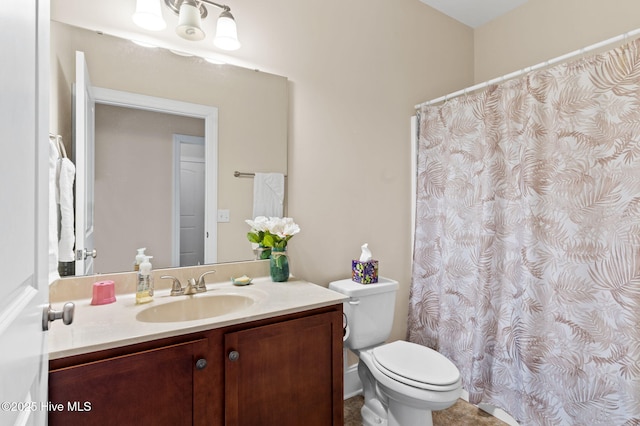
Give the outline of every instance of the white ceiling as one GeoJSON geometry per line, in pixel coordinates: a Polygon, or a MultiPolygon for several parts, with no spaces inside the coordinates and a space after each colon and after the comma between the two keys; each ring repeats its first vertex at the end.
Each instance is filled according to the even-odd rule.
{"type": "Polygon", "coordinates": [[[504,14],[509,11],[518,7],[527,2],[529,0],[420,0],[424,3],[472,28],[476,28],[504,14]]]}

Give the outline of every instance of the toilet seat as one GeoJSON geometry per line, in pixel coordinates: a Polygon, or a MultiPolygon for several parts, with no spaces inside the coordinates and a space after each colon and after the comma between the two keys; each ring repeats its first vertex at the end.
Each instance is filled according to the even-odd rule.
{"type": "Polygon", "coordinates": [[[441,354],[427,347],[404,341],[396,341],[372,349],[372,359],[374,364],[382,373],[391,378],[407,385],[422,389],[436,391],[447,391],[455,389],[460,386],[460,375],[458,370],[452,362],[441,354]]]}

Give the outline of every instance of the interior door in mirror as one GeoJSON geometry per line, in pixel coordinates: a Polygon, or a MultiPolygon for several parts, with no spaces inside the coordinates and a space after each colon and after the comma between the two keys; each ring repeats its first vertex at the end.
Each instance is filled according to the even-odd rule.
{"type": "Polygon", "coordinates": [[[74,99],[73,124],[74,134],[73,139],[76,170],[75,210],[76,232],[76,240],[75,251],[76,255],[75,270],[76,275],[86,275],[93,274],[93,260],[97,254],[94,245],[94,180],[95,146],[94,136],[95,132],[95,101],[84,53],[76,51],[76,82],[74,88],[74,99]]]}

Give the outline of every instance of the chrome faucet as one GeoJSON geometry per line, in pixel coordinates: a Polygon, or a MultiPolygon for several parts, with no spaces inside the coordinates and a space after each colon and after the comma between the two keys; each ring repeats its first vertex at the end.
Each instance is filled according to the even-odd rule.
{"type": "Polygon", "coordinates": [[[193,278],[188,279],[187,285],[183,288],[178,278],[174,276],[168,275],[161,276],[161,279],[172,279],[172,289],[170,293],[171,296],[188,295],[192,295],[198,293],[206,292],[207,290],[205,281],[204,277],[209,274],[217,272],[215,270],[211,270],[201,274],[197,281],[193,278]]]}
{"type": "Polygon", "coordinates": [[[211,270],[201,274],[197,281],[196,288],[196,292],[200,293],[201,292],[206,292],[207,290],[205,281],[204,277],[209,274],[215,273],[216,271],[215,270],[211,270]]]}
{"type": "Polygon", "coordinates": [[[172,279],[172,289],[170,295],[173,296],[178,296],[184,294],[184,291],[178,278],[175,277],[170,275],[164,275],[166,276],[161,276],[161,279],[172,279]]]}
{"type": "Polygon", "coordinates": [[[183,294],[188,295],[192,295],[198,292],[195,279],[193,278],[189,278],[187,284],[183,290],[183,294]]]}

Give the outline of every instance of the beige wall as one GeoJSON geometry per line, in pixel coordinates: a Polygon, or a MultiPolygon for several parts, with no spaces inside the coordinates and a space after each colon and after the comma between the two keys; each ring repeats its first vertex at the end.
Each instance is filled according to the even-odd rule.
{"type": "Polygon", "coordinates": [[[363,0],[314,2],[293,0],[243,0],[232,5],[244,46],[237,54],[290,79],[289,213],[301,227],[301,233],[292,239],[289,248],[292,272],[297,276],[325,286],[331,281],[351,277],[351,259],[359,257],[361,244],[367,242],[379,264],[380,275],[400,281],[392,339],[405,338],[411,266],[410,119],[417,103],[471,84],[473,79],[473,31],[416,0],[363,0]]]}
{"type": "Polygon", "coordinates": [[[474,35],[475,52],[474,79],[476,84],[526,67],[535,65],[562,55],[627,32],[640,28],[640,2],[636,0],[530,0],[522,6],[475,30],[474,35]]]}

